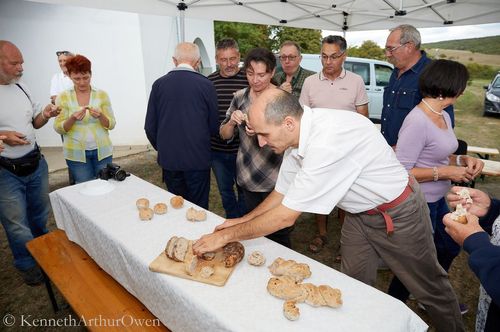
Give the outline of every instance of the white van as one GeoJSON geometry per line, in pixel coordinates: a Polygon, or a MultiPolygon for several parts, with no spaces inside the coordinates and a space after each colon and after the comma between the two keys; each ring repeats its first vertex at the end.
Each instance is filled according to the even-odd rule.
{"type": "MultiPolygon", "coordinates": [[[[369,117],[375,122],[380,122],[383,103],[383,99],[384,87],[388,85],[391,74],[393,69],[393,65],[387,62],[378,60],[352,57],[347,57],[344,63],[344,68],[359,75],[363,78],[369,100],[369,117]]],[[[322,71],[322,66],[319,54],[302,54],[301,67],[317,72],[322,71]]]]}

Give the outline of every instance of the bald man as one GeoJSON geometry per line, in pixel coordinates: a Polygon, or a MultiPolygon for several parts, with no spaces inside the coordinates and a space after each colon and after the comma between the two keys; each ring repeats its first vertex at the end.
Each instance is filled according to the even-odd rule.
{"type": "Polygon", "coordinates": [[[200,52],[197,44],[185,42],[177,45],[172,59],[176,67],[168,73],[154,82],[150,95],[145,123],[145,132],[151,144],[158,152],[158,162],[163,170],[163,179],[169,191],[174,194],[179,195],[203,208],[208,209],[208,201],[210,185],[211,136],[218,134],[219,129],[217,95],[214,85],[204,76],[197,72],[200,61],[200,52]]]}
{"type": "Polygon", "coordinates": [[[42,109],[40,105],[32,102],[32,98],[26,85],[19,82],[22,76],[24,60],[21,51],[11,42],[0,39],[0,215],[0,219],[6,233],[14,258],[14,266],[18,269],[26,284],[33,286],[43,283],[43,277],[39,268],[27,250],[25,244],[33,238],[47,233],[46,225],[49,210],[48,189],[48,167],[36,142],[35,130],[44,126],[50,118],[58,115],[58,110],[55,106],[50,104],[42,109]]]}
{"type": "Polygon", "coordinates": [[[249,123],[254,130],[261,146],[267,145],[276,153],[284,153],[283,161],[274,191],[257,208],[240,218],[227,220],[216,228],[214,233],[202,236],[192,247],[197,255],[220,248],[228,242],[256,238],[294,224],[301,212],[328,214],[336,205],[347,212],[341,239],[343,251],[341,271],[370,285],[375,284],[379,255],[426,308],[435,326],[438,331],[464,331],[457,300],[445,272],[438,263],[433,242],[428,210],[417,182],[409,176],[383,137],[367,118],[357,113],[331,109],[301,107],[296,98],[280,89],[266,91],[256,100],[249,112],[249,123]]]}

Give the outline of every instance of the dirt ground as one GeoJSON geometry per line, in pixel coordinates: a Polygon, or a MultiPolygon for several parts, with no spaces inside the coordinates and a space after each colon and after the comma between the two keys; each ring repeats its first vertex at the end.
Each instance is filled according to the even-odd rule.
{"type": "MultiPolygon", "coordinates": [[[[30,287],[25,285],[12,265],[12,256],[3,230],[0,234],[0,263],[2,267],[0,273],[0,317],[4,318],[7,314],[14,316],[18,322],[14,327],[8,328],[0,322],[0,331],[41,330],[40,328],[18,325],[21,317],[41,318],[59,318],[64,319],[70,315],[77,317],[56,290],[57,301],[64,307],[57,313],[53,312],[44,286],[30,287]]],[[[308,244],[316,232],[316,228],[311,215],[305,214],[300,217],[292,234],[292,241],[293,249],[337,270],[341,267],[333,261],[339,243],[340,229],[335,209],[329,217],[329,243],[321,253],[313,254],[307,251],[308,244]]],[[[463,316],[467,331],[473,331],[479,284],[477,279],[469,269],[467,263],[467,255],[462,252],[459,257],[455,260],[449,273],[452,284],[461,302],[466,303],[471,310],[463,316]]],[[[147,152],[114,160],[126,170],[146,180],[159,186],[164,187],[161,183],[161,169],[156,165],[156,152],[147,152]]],[[[487,176],[484,181],[478,180],[476,188],[484,190],[500,198],[500,180],[487,176]]],[[[61,170],[50,174],[49,178],[51,191],[67,185],[67,171],[61,170]]],[[[224,215],[215,183],[213,180],[210,196],[210,210],[220,215],[224,215]]],[[[391,271],[381,270],[378,275],[377,288],[385,292],[392,276],[391,271]]],[[[429,319],[425,312],[417,308],[415,301],[408,300],[408,305],[413,310],[429,324],[429,319]]],[[[83,327],[55,327],[53,328],[44,328],[43,331],[83,330],[83,327]]],[[[49,220],[49,229],[56,229],[52,214],[49,220]]]]}

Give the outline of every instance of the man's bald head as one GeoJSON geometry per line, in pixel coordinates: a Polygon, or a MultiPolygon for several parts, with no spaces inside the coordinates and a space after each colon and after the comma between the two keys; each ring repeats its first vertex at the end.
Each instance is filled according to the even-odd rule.
{"type": "Polygon", "coordinates": [[[303,110],[297,98],[291,94],[281,89],[268,89],[261,94],[255,101],[249,111],[249,119],[251,119],[253,114],[263,114],[265,121],[276,125],[282,123],[287,116],[290,116],[296,119],[300,119],[302,115],[303,110]]]}
{"type": "Polygon", "coordinates": [[[195,68],[196,68],[200,59],[200,53],[199,48],[196,44],[188,42],[179,43],[176,47],[173,58],[176,65],[177,66],[182,63],[188,64],[195,68]]]}
{"type": "Polygon", "coordinates": [[[24,61],[21,52],[12,42],[4,40],[0,40],[0,84],[7,85],[18,81],[22,75],[23,71],[22,65],[24,61]]]}

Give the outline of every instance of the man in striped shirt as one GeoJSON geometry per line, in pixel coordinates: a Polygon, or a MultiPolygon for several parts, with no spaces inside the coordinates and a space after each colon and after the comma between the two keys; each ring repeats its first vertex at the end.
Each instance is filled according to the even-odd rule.
{"type": "MultiPolygon", "coordinates": [[[[211,137],[212,165],[212,169],[214,173],[221,196],[223,206],[225,210],[227,218],[235,218],[240,217],[246,213],[246,207],[241,189],[236,182],[236,158],[239,146],[239,138],[237,134],[231,141],[222,140],[219,135],[211,137]]],[[[219,124],[225,119],[227,111],[231,103],[235,92],[248,86],[246,75],[239,69],[240,56],[238,44],[234,39],[228,38],[219,41],[216,47],[216,62],[220,69],[208,76],[208,78],[214,85],[217,91],[219,118],[219,124]]]]}

